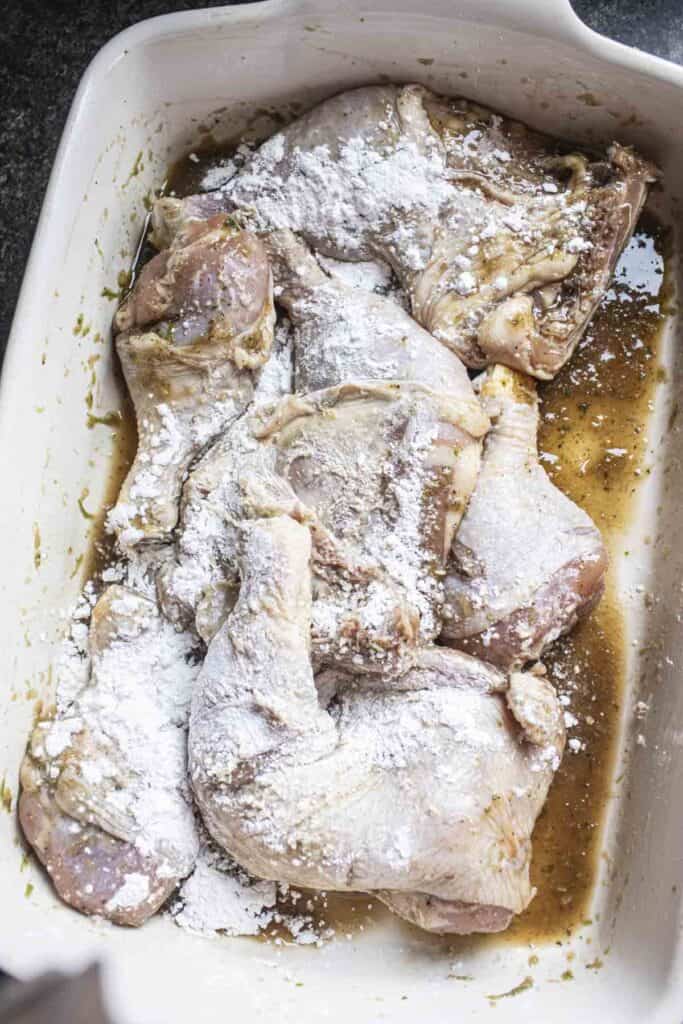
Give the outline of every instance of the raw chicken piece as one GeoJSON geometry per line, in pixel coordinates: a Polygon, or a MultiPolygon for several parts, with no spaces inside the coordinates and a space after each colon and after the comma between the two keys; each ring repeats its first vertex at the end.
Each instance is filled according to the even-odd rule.
{"type": "Polygon", "coordinates": [[[462,204],[449,210],[448,228],[436,236],[429,267],[411,282],[413,314],[472,367],[501,363],[542,379],[551,379],[570,357],[607,288],[617,262],[634,229],[658,169],[632,151],[614,142],[599,160],[580,152],[562,152],[556,140],[471,102],[425,94],[423,102],[431,123],[445,145],[449,179],[456,184],[462,204]]]}
{"type": "Polygon", "coordinates": [[[505,930],[511,922],[514,912],[506,907],[482,903],[443,899],[436,896],[420,892],[398,893],[383,892],[377,895],[393,912],[424,930],[441,934],[451,934],[466,935],[474,933],[493,933],[505,930]]]}
{"type": "Polygon", "coordinates": [[[179,240],[187,236],[188,228],[190,232],[197,230],[197,225],[226,212],[225,202],[219,192],[211,192],[186,197],[180,202],[169,199],[158,200],[153,207],[149,240],[157,249],[161,250],[178,245],[179,240]]]}
{"type": "Polygon", "coordinates": [[[168,878],[159,874],[157,859],[143,854],[136,846],[110,835],[94,825],[83,824],[62,812],[41,773],[28,761],[24,761],[21,778],[23,788],[19,806],[19,818],[24,835],[45,867],[58,894],[68,904],[83,913],[105,917],[115,923],[132,926],[142,925],[163,904],[177,884],[177,877],[168,878]]]}
{"type": "Polygon", "coordinates": [[[125,549],[139,542],[164,539],[176,524],[181,486],[192,460],[246,408],[254,391],[254,373],[267,361],[273,337],[272,281],[268,259],[258,238],[241,230],[225,214],[187,226],[174,243],[144,266],[134,288],[116,315],[117,349],[135,409],[138,431],[138,451],[109,520],[125,549]]]}
{"type": "Polygon", "coordinates": [[[325,890],[375,890],[396,911],[427,928],[458,931],[503,928],[534,896],[529,880],[532,829],[564,747],[562,712],[551,685],[538,676],[518,673],[509,680],[495,669],[458,652],[428,646],[418,652],[414,667],[398,678],[347,676],[326,711],[320,704],[311,664],[311,541],[308,529],[287,517],[253,520],[245,529],[241,590],[235,608],[212,641],[193,696],[189,741],[191,778],[198,804],[211,835],[255,876],[325,890]],[[435,916],[428,907],[433,896],[446,906],[435,916]]]}
{"type": "Polygon", "coordinates": [[[191,639],[163,620],[153,602],[117,584],[105,591],[93,610],[89,636],[90,671],[87,683],[71,702],[58,702],[57,717],[37,723],[22,768],[19,814],[24,834],[46,867],[61,898],[85,913],[100,914],[120,924],[139,925],[158,909],[181,879],[191,871],[198,846],[193,812],[186,788],[186,732],[191,688],[197,673],[191,639]]]}
{"type": "Polygon", "coordinates": [[[515,371],[499,366],[486,371],[480,393],[493,425],[486,439],[479,479],[454,543],[445,586],[443,641],[507,669],[539,657],[547,645],[574,625],[578,617],[587,613],[602,595],[608,558],[599,531],[589,517],[552,483],[539,462],[537,449],[538,401],[533,380],[515,371]]]}
{"type": "Polygon", "coordinates": [[[357,379],[414,381],[459,400],[478,417],[480,406],[462,361],[423,328],[402,308],[389,298],[353,287],[325,274],[308,248],[291,231],[272,232],[264,241],[271,260],[276,301],[285,308],[294,327],[295,371],[296,392],[307,392],[357,379]]]}
{"type": "Polygon", "coordinates": [[[201,460],[184,489],[175,566],[159,574],[158,589],[167,616],[188,624],[194,615],[201,635],[208,640],[227,611],[237,582],[236,545],[242,520],[250,515],[286,513],[311,525],[315,541],[314,635],[317,661],[381,668],[408,655],[416,643],[433,638],[439,629],[440,578],[455,527],[475,483],[479,454],[471,439],[482,434],[488,422],[479,405],[468,406],[413,383],[388,381],[351,383],[302,396],[291,397],[240,422],[201,460]]]}
{"type": "MultiPolygon", "coordinates": [[[[656,172],[653,166],[617,144],[610,147],[604,160],[592,161],[580,152],[560,155],[556,141],[470,102],[443,98],[418,85],[363,87],[329,99],[268,140],[240,172],[221,190],[226,208],[252,209],[255,227],[264,231],[287,227],[301,234],[318,253],[355,262],[376,258],[389,262],[410,298],[414,317],[474,368],[501,361],[543,379],[553,377],[572,352],[607,285],[617,259],[631,233],[656,172]]],[[[154,213],[159,232],[169,235],[204,207],[215,208],[216,193],[183,200],[161,199],[154,213]]]]}

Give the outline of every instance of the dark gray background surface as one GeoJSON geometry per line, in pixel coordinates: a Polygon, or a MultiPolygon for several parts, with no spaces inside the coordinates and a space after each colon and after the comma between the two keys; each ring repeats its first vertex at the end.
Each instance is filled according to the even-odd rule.
{"type": "MultiPolygon", "coordinates": [[[[203,4],[175,0],[90,0],[86,4],[61,0],[0,0],[0,360],[4,350],[24,269],[52,163],[69,107],[82,73],[98,49],[117,32],[142,19],[169,12],[219,4],[206,0],[203,4]]],[[[683,0],[572,0],[577,13],[594,29],[623,42],[683,63],[683,0]]]]}

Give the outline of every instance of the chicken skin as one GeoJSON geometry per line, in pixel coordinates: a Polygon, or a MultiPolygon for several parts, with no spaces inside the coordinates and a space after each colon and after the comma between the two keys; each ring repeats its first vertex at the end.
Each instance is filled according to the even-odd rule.
{"type": "Polygon", "coordinates": [[[481,471],[453,547],[446,580],[442,641],[507,669],[541,657],[546,646],[570,628],[597,603],[603,591],[608,558],[599,531],[589,517],[553,484],[538,460],[537,441],[539,414],[535,385],[531,378],[499,365],[486,371],[480,386],[481,397],[493,423],[485,442],[481,471]]]}
{"type": "Polygon", "coordinates": [[[552,687],[540,676],[518,673],[509,679],[493,668],[457,652],[427,646],[420,651],[412,668],[397,678],[338,676],[333,680],[334,698],[322,708],[311,665],[311,539],[309,529],[287,517],[275,517],[247,523],[241,555],[241,587],[237,604],[212,641],[193,695],[189,741],[191,778],[198,804],[212,837],[254,875],[320,889],[376,891],[397,913],[440,931],[496,930],[527,906],[534,893],[529,881],[532,828],[562,753],[564,737],[561,709],[552,687]],[[425,905],[432,898],[446,906],[430,924],[425,905]]]}
{"type": "Polygon", "coordinates": [[[59,701],[56,716],[36,723],[22,768],[19,814],[24,834],[47,869],[61,898],[88,914],[99,914],[119,924],[139,925],[157,910],[183,878],[191,871],[198,848],[194,816],[186,786],[186,732],[191,687],[198,671],[191,639],[163,620],[153,601],[117,584],[107,589],[92,610],[86,683],[71,701],[59,701]]]}
{"type": "Polygon", "coordinates": [[[183,624],[196,623],[206,640],[227,611],[220,598],[235,592],[237,543],[241,524],[257,508],[289,514],[311,525],[314,536],[315,595],[313,625],[317,663],[350,664],[380,670],[408,655],[415,645],[435,637],[439,629],[440,579],[456,525],[476,480],[478,448],[472,453],[472,438],[482,435],[488,422],[478,405],[466,406],[412,382],[383,381],[351,383],[302,396],[294,396],[258,410],[237,425],[199,462],[184,490],[176,562],[159,575],[159,593],[166,615],[183,624]]]}
{"type": "Polygon", "coordinates": [[[176,523],[181,487],[191,462],[248,406],[254,392],[254,375],[269,357],[273,337],[274,319],[270,265],[260,242],[222,213],[208,221],[194,222],[176,236],[172,247],[161,252],[144,266],[133,289],[116,315],[116,345],[136,413],[138,440],[137,454],[109,519],[124,549],[142,542],[166,540],[176,523]]]}
{"type": "Polygon", "coordinates": [[[205,208],[213,211],[221,195],[226,209],[251,211],[254,227],[263,232],[286,227],[301,235],[316,252],[342,260],[358,261],[379,259],[391,265],[409,299],[414,318],[472,368],[501,362],[542,379],[552,378],[571,355],[608,284],[618,258],[635,225],[657,169],[631,151],[614,143],[599,161],[581,152],[561,152],[555,140],[469,101],[443,98],[418,85],[362,87],[330,98],[265,142],[241,171],[218,192],[183,200],[161,199],[154,214],[159,234],[165,238],[205,208]]]}

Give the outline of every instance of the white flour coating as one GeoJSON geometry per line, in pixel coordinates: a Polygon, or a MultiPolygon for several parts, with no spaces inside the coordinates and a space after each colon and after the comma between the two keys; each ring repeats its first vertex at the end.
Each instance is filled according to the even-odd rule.
{"type": "Polygon", "coordinates": [[[192,621],[202,596],[213,586],[219,587],[224,581],[236,582],[235,546],[237,539],[237,528],[241,515],[241,498],[239,484],[240,468],[263,455],[265,469],[273,469],[275,451],[260,448],[251,431],[248,417],[243,417],[232,426],[195,467],[185,487],[176,547],[176,559],[162,573],[159,580],[162,602],[166,613],[175,621],[192,621]]]}
{"type": "Polygon", "coordinates": [[[390,265],[410,301],[413,316],[473,368],[501,361],[543,379],[551,378],[571,354],[608,283],[614,259],[632,229],[655,172],[651,166],[615,143],[600,162],[578,152],[559,156],[557,142],[465,101],[448,101],[419,86],[367,86],[330,98],[265,143],[222,190],[224,204],[251,216],[258,230],[292,229],[320,255],[346,261],[382,260],[390,265]]]}
{"type": "Polygon", "coordinates": [[[363,259],[373,257],[368,235],[382,225],[396,248],[402,248],[404,259],[412,269],[422,269],[429,257],[429,248],[417,242],[418,232],[398,227],[394,223],[397,209],[423,221],[435,221],[455,192],[444,179],[444,161],[437,149],[424,153],[411,139],[401,139],[395,148],[384,155],[361,136],[342,142],[336,154],[327,144],[285,153],[285,135],[281,133],[264,143],[242,173],[228,183],[224,190],[235,205],[255,207],[256,224],[262,228],[288,228],[300,233],[310,233],[312,225],[319,225],[335,254],[363,259]],[[284,173],[280,163],[287,157],[284,173]]]}
{"type": "MultiPolygon", "coordinates": [[[[150,451],[140,458],[143,467],[129,493],[133,502],[140,502],[140,508],[144,508],[144,500],[158,496],[164,472],[169,465],[179,461],[186,443],[185,434],[178,417],[168,405],[162,402],[156,408],[160,423],[150,442],[150,451]]],[[[150,423],[143,417],[140,425],[143,430],[149,429],[150,423]]]]}
{"type": "MultiPolygon", "coordinates": [[[[563,745],[562,719],[551,687],[547,687],[547,712],[536,716],[526,745],[504,710],[505,676],[480,662],[439,648],[421,648],[414,669],[399,678],[338,676],[337,698],[329,710],[321,707],[309,660],[310,584],[304,576],[311,544],[302,527],[284,517],[254,522],[243,553],[243,584],[236,610],[212,640],[193,698],[190,739],[190,765],[197,802],[214,837],[254,874],[312,888],[412,891],[424,887],[444,899],[496,903],[519,912],[529,900],[529,836],[563,745]],[[519,856],[508,855],[512,834],[519,856]]],[[[525,674],[516,685],[527,693],[543,684],[525,674]]]]}
{"type": "Polygon", "coordinates": [[[253,152],[253,145],[246,143],[241,143],[237,148],[232,156],[222,160],[214,166],[206,170],[202,177],[199,188],[204,192],[216,190],[224,185],[242,168],[253,152]]]}
{"type": "Polygon", "coordinates": [[[194,467],[184,489],[176,548],[176,565],[170,562],[159,578],[164,609],[174,621],[187,621],[188,609],[192,619],[202,596],[207,589],[235,579],[235,527],[240,517],[239,474],[256,457],[255,469],[273,470],[275,452],[265,452],[252,435],[249,418],[258,410],[291,393],[293,388],[293,353],[291,325],[286,318],[281,318],[276,326],[272,353],[256,378],[252,402],[246,412],[228,427],[194,467]]]}
{"type": "Polygon", "coordinates": [[[206,937],[262,935],[272,929],[272,935],[267,940],[277,946],[284,942],[278,933],[285,931],[289,934],[287,942],[320,947],[335,936],[335,929],[327,924],[325,911],[328,905],[325,892],[303,894],[282,883],[254,879],[212,841],[200,826],[201,845],[194,872],[181,885],[169,908],[169,914],[176,924],[188,932],[206,937]]]}
{"type": "Polygon", "coordinates": [[[209,169],[203,175],[200,185],[202,191],[211,191],[219,188],[227,183],[237,172],[237,166],[234,160],[228,158],[228,160],[209,169]]]}
{"type": "MultiPolygon", "coordinates": [[[[394,513],[390,521],[380,515],[370,517],[367,523],[362,548],[378,562],[393,584],[397,584],[414,603],[420,618],[420,632],[426,639],[438,633],[439,623],[435,613],[440,594],[439,583],[429,570],[434,557],[426,542],[425,515],[429,513],[425,505],[425,492],[429,477],[428,458],[437,437],[438,427],[431,408],[417,404],[401,443],[399,459],[389,447],[381,464],[387,496],[393,505],[394,513]]],[[[390,616],[396,600],[393,590],[378,583],[370,588],[370,598],[361,611],[361,626],[371,632],[380,630],[390,616]]],[[[323,638],[332,621],[331,640],[338,635],[341,622],[347,613],[348,601],[339,598],[331,603],[319,601],[314,602],[313,633],[323,638]]],[[[356,471],[358,481],[368,480],[372,470],[360,464],[356,471]]]]}
{"type": "Polygon", "coordinates": [[[177,412],[165,402],[154,404],[154,415],[141,415],[138,426],[146,438],[146,450],[138,450],[135,475],[128,489],[126,501],[119,501],[108,514],[106,522],[108,531],[117,534],[121,548],[131,549],[146,536],[142,527],[150,518],[155,505],[162,500],[169,487],[170,478],[183,477],[191,454],[202,450],[234,421],[244,409],[244,400],[237,401],[230,396],[203,404],[195,410],[177,412]]]}
{"type": "Polygon", "coordinates": [[[573,625],[577,613],[588,599],[599,594],[607,558],[600,534],[588,515],[553,484],[539,462],[537,451],[538,403],[533,385],[514,371],[499,367],[487,371],[480,379],[483,400],[494,422],[485,440],[482,465],[473,494],[460,526],[445,584],[444,625],[443,640],[459,645],[475,636],[491,661],[505,668],[539,657],[544,647],[573,625]],[[501,522],[500,509],[507,511],[501,522]]]}
{"type": "MultiPolygon", "coordinates": [[[[197,850],[197,840],[186,775],[186,738],[191,690],[198,671],[195,654],[196,641],[164,621],[153,602],[115,583],[96,602],[91,585],[75,610],[71,635],[65,642],[57,664],[56,717],[38,724],[31,743],[32,756],[42,764],[45,777],[55,787],[61,809],[77,820],[97,825],[107,833],[133,844],[141,855],[152,860],[156,879],[183,877],[191,870],[197,850]],[[82,632],[94,601],[94,609],[87,642],[82,632]]],[[[145,901],[150,889],[148,876],[128,873],[106,907],[113,912],[145,901]]]]}
{"type": "MultiPolygon", "coordinates": [[[[410,380],[419,382],[479,412],[479,405],[464,367],[458,358],[416,322],[407,311],[389,297],[323,272],[321,267],[334,261],[316,260],[310,250],[288,230],[269,235],[268,248],[272,260],[277,302],[287,310],[294,326],[295,380],[297,392],[306,392],[355,380],[410,380]]],[[[339,264],[355,268],[361,264],[339,264]]]]}
{"type": "Polygon", "coordinates": [[[293,354],[291,330],[291,325],[286,317],[281,317],[276,325],[272,352],[268,360],[260,371],[256,380],[253,397],[249,411],[275,401],[284,396],[293,393],[293,354]]]}
{"type": "Polygon", "coordinates": [[[120,545],[125,548],[144,540],[159,542],[166,540],[176,524],[180,492],[191,464],[248,406],[253,397],[254,377],[270,355],[275,322],[270,264],[261,242],[225,215],[197,223],[145,267],[115,316],[116,346],[136,414],[138,441],[136,456],[121,489],[118,503],[109,517],[109,528],[117,532],[120,545]]]}
{"type": "MultiPolygon", "coordinates": [[[[384,259],[391,264],[407,288],[413,276],[441,253],[448,256],[450,287],[462,295],[503,296],[515,288],[514,282],[496,268],[491,278],[487,260],[508,248],[511,258],[510,271],[545,249],[547,257],[557,251],[575,255],[590,248],[591,214],[585,201],[574,202],[572,194],[558,188],[556,175],[546,152],[524,151],[524,139],[516,141],[514,193],[510,193],[507,166],[512,159],[503,119],[493,115],[481,130],[436,132],[423,105],[429,94],[417,86],[364,88],[333,99],[265,142],[243,169],[222,188],[230,203],[252,209],[256,224],[263,229],[289,228],[303,235],[323,255],[348,260],[384,259]],[[504,202],[491,201],[502,194],[504,202]]],[[[473,306],[471,327],[482,314],[473,306]]]]}
{"type": "Polygon", "coordinates": [[[189,932],[204,935],[226,934],[231,936],[259,934],[273,919],[277,895],[277,883],[250,880],[227,856],[213,847],[202,846],[193,873],[180,887],[171,912],[176,923],[189,932]]]}
{"type": "MultiPolygon", "coordinates": [[[[157,859],[157,873],[185,879],[172,910],[178,925],[201,934],[256,934],[278,918],[276,883],[251,880],[198,835],[185,776],[188,708],[196,675],[194,634],[170,625],[155,609],[157,581],[164,609],[174,622],[188,625],[170,606],[183,606],[208,642],[221,627],[229,601],[220,587],[236,581],[243,520],[265,506],[270,516],[298,496],[278,478],[290,440],[264,445],[252,434],[250,418],[290,393],[307,360],[334,385],[353,376],[402,379],[403,364],[395,353],[359,350],[358,368],[352,365],[353,346],[370,337],[379,349],[392,329],[378,309],[360,299],[340,304],[334,287],[322,288],[278,325],[272,357],[254,377],[253,397],[217,397],[195,414],[156,400],[140,427],[147,440],[126,499],[108,516],[130,556],[104,570],[101,582],[115,585],[107,635],[86,632],[96,592],[86,589],[59,663],[56,720],[43,726],[42,751],[51,785],[60,786],[77,765],[79,806],[94,823],[157,859]],[[186,478],[183,517],[175,551],[170,544],[134,551],[153,503],[165,495],[170,470],[186,478]],[[315,317],[325,348],[306,352],[305,331],[315,317]]],[[[293,666],[241,631],[235,619],[232,654],[251,657],[243,692],[222,661],[220,642],[211,641],[213,665],[201,675],[212,717],[198,741],[195,760],[211,782],[231,764],[255,762],[253,777],[234,786],[272,787],[270,797],[251,793],[242,807],[245,841],[263,841],[271,858],[303,870],[329,872],[340,886],[353,875],[361,841],[333,830],[339,823],[316,819],[315,788],[323,814],[334,790],[356,780],[359,790],[385,776],[399,815],[386,832],[373,833],[373,802],[360,826],[366,857],[380,861],[378,885],[388,886],[397,874],[408,888],[422,883],[415,862],[425,855],[420,844],[444,807],[460,825],[480,813],[480,791],[459,784],[469,771],[485,776],[493,761],[509,759],[516,779],[505,795],[529,834],[562,748],[555,694],[537,680],[512,682],[505,698],[528,742],[524,749],[505,732],[501,692],[470,681],[455,698],[439,675],[396,700],[386,687],[355,682],[325,711],[319,706],[306,645],[306,713],[297,718],[305,687],[292,691],[293,666]],[[303,741],[302,764],[309,769],[329,738],[342,767],[327,776],[327,753],[321,759],[321,778],[299,792],[290,776],[293,750],[303,741]],[[229,690],[228,711],[238,722],[226,739],[220,705],[229,690]],[[294,744],[279,764],[278,745],[289,730],[294,744]],[[448,759],[461,747],[468,771],[448,759]],[[444,736],[451,739],[443,757],[436,756],[444,736]],[[306,733],[315,711],[326,717],[306,733]],[[428,780],[422,794],[414,765],[428,780]],[[288,818],[293,797],[297,813],[293,828],[288,818]],[[274,755],[260,777],[262,754],[274,755]],[[300,860],[291,853],[298,843],[307,851],[300,860]],[[267,692],[278,679],[284,692],[267,692]]],[[[366,296],[392,295],[396,319],[403,299],[442,256],[449,268],[429,294],[472,301],[461,315],[466,333],[474,331],[492,306],[521,287],[515,275],[528,258],[590,254],[591,211],[535,164],[515,179],[515,197],[492,202],[491,190],[503,193],[519,155],[509,151],[499,117],[463,136],[439,134],[426,119],[421,90],[380,89],[380,114],[341,132],[335,124],[312,145],[297,126],[273,137],[250,159],[248,149],[204,175],[203,188],[220,188],[235,205],[248,206],[258,228],[294,228],[321,250],[320,263],[335,282],[366,296]],[[491,245],[514,254],[490,271],[491,245]],[[486,172],[487,183],[474,184],[467,161],[486,172]],[[393,287],[395,271],[405,291],[393,287]]],[[[441,592],[428,542],[425,503],[430,460],[442,423],[429,405],[416,404],[409,417],[389,423],[404,430],[398,443],[384,423],[359,443],[351,421],[339,425],[342,443],[326,449],[312,426],[301,431],[291,462],[311,460],[310,476],[301,485],[319,496],[336,555],[354,553],[335,588],[321,569],[313,587],[312,633],[319,646],[331,645],[352,607],[361,631],[380,634],[406,594],[417,610],[423,642],[439,629],[441,592]],[[383,574],[369,577],[359,603],[353,573],[372,564],[383,574]],[[329,472],[329,480],[317,476],[316,458],[329,472]]],[[[130,870],[106,906],[109,912],[133,907],[150,897],[149,876],[130,870]]],[[[513,502],[500,477],[486,500],[495,507],[478,531],[493,545],[492,522],[513,502]]],[[[318,940],[303,918],[283,922],[301,943],[318,940]]],[[[504,549],[496,566],[516,579],[515,553],[504,549]]],[[[250,568],[258,576],[268,560],[268,552],[255,552],[250,568]]],[[[523,881],[510,903],[521,910],[529,885],[523,881]]],[[[500,614],[495,586],[485,596],[488,610],[500,614]]],[[[218,797],[220,815],[236,796],[225,788],[218,797]]],[[[578,719],[564,710],[564,727],[575,728],[578,719]]],[[[528,558],[548,561],[541,543],[528,558]]],[[[337,411],[325,406],[319,420],[333,420],[337,411]]],[[[491,820],[502,813],[493,790],[491,820]]],[[[513,868],[507,854],[500,853],[505,872],[513,868]]],[[[179,322],[179,331],[195,329],[190,320],[179,322]]],[[[249,611],[259,613],[260,590],[249,611]]]]}
{"type": "Polygon", "coordinates": [[[132,872],[125,875],[124,883],[107,903],[107,909],[110,911],[129,908],[143,903],[148,896],[150,887],[148,877],[139,873],[132,872]]]}
{"type": "Polygon", "coordinates": [[[320,656],[353,655],[360,644],[380,663],[386,652],[402,649],[395,621],[409,617],[422,638],[434,637],[438,624],[434,609],[441,593],[435,575],[441,555],[434,537],[442,535],[442,510],[428,490],[432,486],[449,501],[463,481],[447,477],[454,450],[439,439],[460,407],[418,385],[375,384],[326,389],[304,399],[291,398],[239,420],[197,465],[185,488],[175,565],[169,563],[160,576],[160,593],[166,613],[184,623],[197,617],[197,626],[207,641],[221,622],[212,614],[208,632],[199,622],[223,583],[237,584],[236,555],[241,526],[251,502],[316,521],[314,644],[320,656]]]}
{"type": "Polygon", "coordinates": [[[384,295],[389,294],[399,300],[400,292],[395,286],[393,275],[390,267],[380,260],[351,262],[339,260],[322,255],[317,259],[321,266],[333,277],[337,278],[351,287],[384,295]]]}

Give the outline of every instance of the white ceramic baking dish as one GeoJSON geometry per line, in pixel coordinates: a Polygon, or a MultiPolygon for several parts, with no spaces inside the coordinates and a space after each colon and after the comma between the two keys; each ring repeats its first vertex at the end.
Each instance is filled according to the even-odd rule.
{"type": "MultiPolygon", "coordinates": [[[[85,395],[92,390],[95,410],[106,411],[117,398],[107,335],[114,304],[102,294],[128,266],[140,231],[143,194],[161,182],[167,162],[197,143],[206,127],[235,131],[259,108],[301,100],[306,105],[337,90],[378,80],[419,81],[447,93],[466,95],[563,137],[633,142],[662,166],[665,182],[659,205],[673,225],[681,216],[683,70],[599,37],[577,20],[566,0],[334,0],[270,0],[252,5],[172,15],[140,24],[116,37],[99,53],[83,78],[62,139],[29,262],[4,366],[0,401],[1,507],[0,647],[5,682],[0,700],[0,772],[13,792],[33,710],[27,689],[49,690],[48,665],[65,622],[59,613],[72,602],[82,583],[76,559],[87,546],[89,523],[77,508],[96,509],[105,493],[113,439],[107,427],[86,428],[85,395]]],[[[683,884],[683,690],[679,668],[683,599],[682,438],[666,421],[683,372],[672,325],[663,347],[672,372],[659,390],[648,432],[651,472],[641,490],[637,518],[628,542],[630,568],[618,567],[634,652],[644,637],[657,641],[649,658],[631,658],[630,695],[652,696],[652,711],[638,728],[646,742],[631,749],[632,724],[625,718],[621,762],[605,836],[605,858],[594,898],[593,921],[567,945],[542,947],[532,970],[527,947],[465,943],[457,954],[444,954],[443,945],[391,924],[318,949],[278,948],[243,939],[212,941],[191,937],[161,918],[134,932],[86,919],[60,904],[35,866],[23,870],[14,816],[0,813],[0,965],[22,977],[49,966],[74,967],[96,956],[105,960],[108,990],[119,1021],[216,1023],[227,1019],[295,1021],[423,1021],[470,1020],[679,1024],[683,1018],[681,891],[683,884]],[[635,579],[656,595],[647,612],[630,600],[635,579]],[[534,984],[492,1006],[487,996],[512,989],[529,976],[534,984]],[[561,982],[569,950],[573,982],[561,982]],[[598,956],[605,963],[600,971],[586,967],[598,956]]]]}

